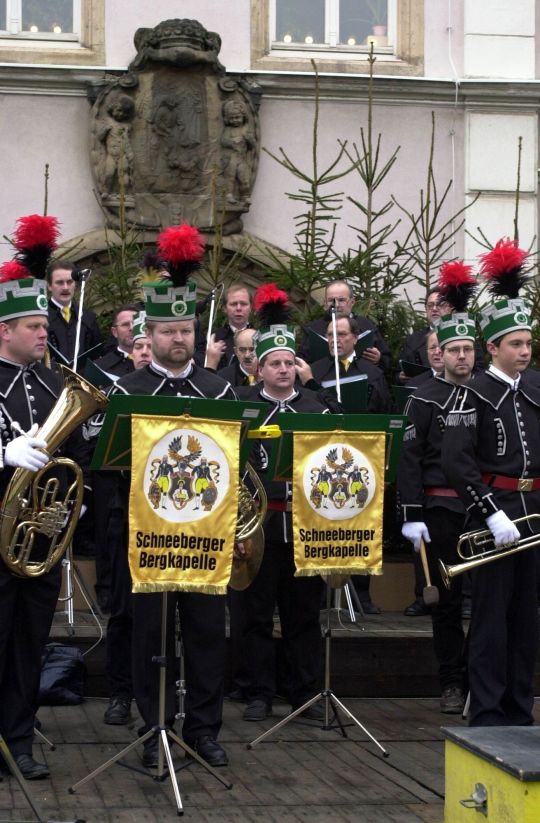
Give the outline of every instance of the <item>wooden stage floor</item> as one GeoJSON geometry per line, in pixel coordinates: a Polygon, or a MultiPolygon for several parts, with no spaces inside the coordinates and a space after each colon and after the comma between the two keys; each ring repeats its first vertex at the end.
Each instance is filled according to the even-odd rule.
{"type": "MultiPolygon", "coordinates": [[[[276,704],[273,717],[261,724],[241,721],[243,705],[226,701],[221,741],[230,756],[230,767],[220,770],[234,785],[229,791],[196,763],[179,772],[178,779],[186,820],[211,822],[232,821],[295,823],[302,821],[346,821],[358,823],[438,823],[443,820],[444,774],[443,740],[440,725],[462,725],[461,717],[440,715],[436,699],[395,699],[363,698],[342,701],[386,748],[391,756],[385,760],[357,726],[347,728],[348,738],[308,721],[291,722],[268,740],[248,751],[245,745],[287,712],[285,704],[276,704]]],[[[107,726],[101,721],[107,700],[92,698],[77,707],[42,708],[39,713],[43,731],[58,745],[54,752],[36,745],[34,754],[43,756],[51,770],[51,779],[27,784],[49,820],[62,821],[81,819],[89,823],[165,823],[178,819],[170,780],[158,782],[143,774],[115,765],[70,796],[68,788],[134,739],[135,728],[107,726]]],[[[33,817],[14,778],[5,778],[0,785],[0,821],[29,821],[33,817]]],[[[128,762],[140,765],[137,753],[128,754],[128,762]]],[[[173,748],[173,756],[178,764],[184,761],[173,748]]]]}

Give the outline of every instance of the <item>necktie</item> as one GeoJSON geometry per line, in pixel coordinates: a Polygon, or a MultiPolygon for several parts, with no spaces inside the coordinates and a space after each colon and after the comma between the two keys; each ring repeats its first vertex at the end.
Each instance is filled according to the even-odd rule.
{"type": "Polygon", "coordinates": [[[255,380],[254,376],[250,374],[249,376],[248,374],[248,383],[249,385],[253,385],[255,381],[255,380]]]}
{"type": "Polygon", "coordinates": [[[71,314],[71,310],[69,306],[63,306],[61,310],[62,312],[63,317],[66,323],[69,323],[71,314]]]}
{"type": "Polygon", "coordinates": [[[350,364],[350,361],[346,359],[340,361],[342,365],[345,372],[347,372],[350,364]]]}

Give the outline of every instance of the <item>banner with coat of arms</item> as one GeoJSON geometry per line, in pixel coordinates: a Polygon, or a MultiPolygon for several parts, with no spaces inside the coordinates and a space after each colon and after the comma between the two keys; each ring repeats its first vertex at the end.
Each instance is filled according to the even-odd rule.
{"type": "Polygon", "coordinates": [[[296,576],[329,575],[382,574],[382,539],[385,451],[386,436],[384,432],[331,432],[317,433],[295,432],[293,436],[293,535],[296,576]]]}
{"type": "Polygon", "coordinates": [[[238,496],[240,423],[235,421],[202,420],[197,418],[159,417],[132,414],[132,470],[129,513],[129,560],[134,592],[185,591],[225,595],[231,572],[237,516],[238,496]]]}

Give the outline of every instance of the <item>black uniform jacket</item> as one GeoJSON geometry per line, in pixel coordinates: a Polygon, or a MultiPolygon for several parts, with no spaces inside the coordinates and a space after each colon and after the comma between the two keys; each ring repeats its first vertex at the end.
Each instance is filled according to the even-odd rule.
{"type": "MultiPolygon", "coordinates": [[[[0,358],[0,435],[3,454],[6,445],[18,436],[11,428],[11,422],[16,421],[27,432],[34,423],[42,425],[48,417],[62,390],[62,382],[58,373],[46,367],[40,361],[24,367],[0,358]]],[[[86,489],[90,489],[88,466],[90,457],[88,444],[82,436],[81,426],[77,428],[55,455],[66,454],[82,467],[86,489]]],[[[0,499],[15,469],[5,465],[0,474],[0,499]]]]}
{"type": "MultiPolygon", "coordinates": [[[[65,357],[69,360],[73,359],[76,335],[76,328],[79,309],[77,303],[72,303],[69,323],[66,323],[59,307],[49,299],[48,308],[48,315],[49,321],[48,334],[50,342],[65,357]]],[[[102,336],[98,326],[95,313],[87,309],[83,309],[81,326],[79,352],[82,354],[102,342],[102,336]]]]}
{"type": "MultiPolygon", "coordinates": [[[[389,372],[391,368],[391,353],[387,345],[382,337],[378,328],[375,323],[366,317],[359,315],[353,315],[358,323],[361,334],[362,333],[372,329],[374,332],[374,345],[381,353],[381,358],[378,365],[384,372],[389,372]]],[[[321,317],[310,322],[305,328],[308,328],[326,339],[329,322],[325,317],[321,317]]],[[[297,350],[297,355],[308,362],[312,362],[309,343],[310,335],[306,330],[304,336],[297,350]]]]}
{"type": "MultiPolygon", "coordinates": [[[[217,366],[216,371],[220,370],[237,363],[237,359],[234,353],[234,337],[235,331],[227,324],[214,329],[213,333],[216,341],[224,341],[226,348],[217,366]]],[[[207,336],[201,330],[199,335],[196,339],[195,362],[200,365],[204,365],[204,361],[206,352],[207,336]]],[[[248,323],[247,328],[252,328],[252,325],[248,323]]]]}
{"type": "MultiPolygon", "coordinates": [[[[399,360],[403,360],[409,362],[428,367],[430,366],[426,347],[426,340],[427,336],[433,329],[428,326],[422,329],[413,332],[406,337],[399,355],[399,360]]],[[[482,370],[485,365],[482,347],[477,339],[475,342],[475,370],[482,370]]]]}
{"type": "Polygon", "coordinates": [[[400,459],[398,475],[398,491],[404,522],[424,521],[424,509],[439,506],[458,512],[465,512],[465,508],[460,498],[441,496],[425,496],[424,487],[446,488],[448,484],[441,462],[441,451],[447,416],[450,410],[460,405],[464,390],[440,377],[434,377],[410,396],[404,411],[408,418],[400,459]]]}
{"type": "MultiPolygon", "coordinates": [[[[351,361],[346,372],[340,362],[340,376],[344,378],[359,375],[366,375],[369,384],[368,397],[368,413],[388,413],[391,408],[391,398],[386,378],[380,369],[376,366],[361,358],[357,358],[351,361]]],[[[314,362],[311,367],[315,383],[320,386],[325,380],[335,380],[335,367],[334,358],[326,357],[314,362]]],[[[307,387],[315,389],[315,385],[311,386],[308,380],[307,387]]]]}
{"type": "Polygon", "coordinates": [[[127,375],[119,380],[112,389],[111,394],[119,392],[131,395],[157,395],[201,397],[220,399],[237,399],[231,385],[212,372],[205,370],[194,364],[189,375],[181,378],[171,378],[158,371],[151,364],[127,375]]]}
{"type": "Polygon", "coordinates": [[[465,389],[459,407],[449,413],[442,451],[442,462],[448,481],[459,493],[476,528],[484,526],[485,519],[500,508],[512,519],[531,513],[540,513],[540,491],[505,490],[493,487],[491,477],[499,475],[516,479],[540,478],[540,389],[520,379],[517,390],[488,370],[478,376],[465,389]]]}
{"type": "MultiPolygon", "coordinates": [[[[264,525],[268,540],[292,542],[291,515],[290,511],[279,511],[271,509],[271,501],[278,501],[285,505],[291,502],[291,482],[269,480],[266,474],[269,458],[269,449],[275,447],[276,441],[256,441],[250,455],[250,462],[257,471],[266,490],[269,506],[264,525]]],[[[330,411],[315,393],[305,388],[295,389],[293,395],[289,400],[280,402],[266,396],[262,383],[243,390],[242,395],[243,399],[266,403],[269,407],[268,413],[260,425],[268,425],[273,422],[279,423],[278,417],[281,412],[322,414],[330,411]]]]}
{"type": "Polygon", "coordinates": [[[95,364],[106,373],[120,377],[127,375],[134,371],[134,365],[132,359],[125,353],[117,348],[115,348],[96,360],[95,364]]]}
{"type": "Polygon", "coordinates": [[[236,360],[230,365],[224,368],[220,368],[217,374],[233,386],[246,386],[253,385],[249,380],[249,376],[241,369],[239,362],[236,360]]]}

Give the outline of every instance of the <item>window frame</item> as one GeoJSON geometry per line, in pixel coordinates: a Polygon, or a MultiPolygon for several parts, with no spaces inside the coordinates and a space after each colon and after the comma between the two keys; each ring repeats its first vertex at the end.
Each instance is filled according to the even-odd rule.
{"type": "MultiPolygon", "coordinates": [[[[101,66],[105,65],[105,0],[73,0],[74,14],[73,28],[78,28],[78,32],[61,34],[22,32],[13,34],[2,30],[0,34],[0,63],[27,63],[30,55],[32,64],[48,64],[101,66]]],[[[22,23],[21,0],[7,0],[6,8],[18,6],[18,19],[22,23]]],[[[10,22],[8,17],[6,23],[10,22]]]]}
{"type": "Polygon", "coordinates": [[[57,33],[51,32],[36,32],[26,31],[22,29],[22,22],[23,12],[22,5],[25,0],[6,0],[6,29],[0,29],[0,38],[5,39],[14,39],[18,41],[41,41],[64,42],[79,42],[81,33],[81,0],[71,0],[73,20],[73,32],[67,32],[57,33]]]}
{"type": "MultiPolygon", "coordinates": [[[[324,72],[351,74],[369,74],[368,54],[364,52],[349,53],[343,49],[337,50],[328,47],[318,50],[278,51],[271,49],[270,8],[270,0],[251,0],[251,69],[255,71],[296,73],[297,72],[313,72],[311,60],[315,59],[320,70],[324,72]]],[[[377,52],[376,74],[402,76],[422,76],[424,71],[424,0],[400,0],[396,2],[395,33],[395,42],[386,54],[381,51],[377,52]]]]}
{"type": "MultiPolygon", "coordinates": [[[[324,0],[324,43],[320,43],[305,45],[297,43],[286,44],[276,39],[277,14],[276,9],[277,0],[269,0],[268,4],[269,20],[269,53],[279,56],[291,55],[296,56],[314,56],[318,57],[322,54],[327,53],[333,56],[345,55],[349,59],[357,55],[364,58],[370,51],[370,44],[357,44],[353,46],[338,43],[340,15],[340,0],[324,0]]],[[[388,46],[374,45],[375,53],[392,55],[394,51],[397,10],[397,0],[387,0],[387,32],[388,46]]]]}

